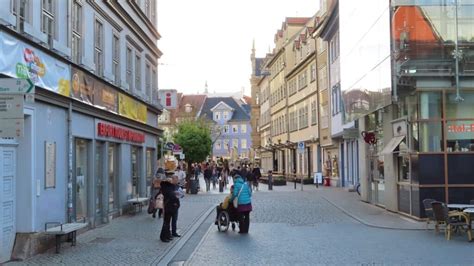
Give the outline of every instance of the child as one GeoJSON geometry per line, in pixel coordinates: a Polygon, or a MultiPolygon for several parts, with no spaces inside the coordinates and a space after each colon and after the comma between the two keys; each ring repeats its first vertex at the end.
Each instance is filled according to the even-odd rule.
{"type": "Polygon", "coordinates": [[[217,211],[215,223],[217,226],[218,222],[218,218],[221,211],[228,209],[229,205],[232,204],[231,200],[233,193],[234,188],[233,184],[230,188],[230,192],[225,198],[222,203],[221,203],[217,206],[216,207],[216,213],[217,211]]]}

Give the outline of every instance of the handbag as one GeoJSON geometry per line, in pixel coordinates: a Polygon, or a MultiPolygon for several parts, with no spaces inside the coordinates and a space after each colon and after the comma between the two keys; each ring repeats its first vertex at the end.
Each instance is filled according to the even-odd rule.
{"type": "Polygon", "coordinates": [[[155,209],[163,209],[164,207],[164,198],[163,194],[159,194],[156,198],[155,203],[155,209]]]}
{"type": "Polygon", "coordinates": [[[150,198],[148,206],[147,213],[150,214],[154,213],[154,212],[156,208],[155,209],[156,201],[152,198],[150,198]]]}
{"type": "Polygon", "coordinates": [[[241,188],[238,194],[238,196],[233,199],[233,205],[236,209],[238,206],[238,198],[239,198],[243,188],[245,184],[246,183],[244,183],[241,188]]]}

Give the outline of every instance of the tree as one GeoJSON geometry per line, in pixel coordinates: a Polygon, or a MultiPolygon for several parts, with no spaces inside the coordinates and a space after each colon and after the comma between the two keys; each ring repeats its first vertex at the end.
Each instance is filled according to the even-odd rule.
{"type": "Polygon", "coordinates": [[[211,132],[210,128],[207,123],[201,120],[195,121],[184,121],[180,122],[177,126],[177,132],[174,136],[174,141],[181,146],[185,155],[186,161],[189,165],[193,162],[200,162],[205,161],[206,157],[210,155],[212,146],[211,132]]]}

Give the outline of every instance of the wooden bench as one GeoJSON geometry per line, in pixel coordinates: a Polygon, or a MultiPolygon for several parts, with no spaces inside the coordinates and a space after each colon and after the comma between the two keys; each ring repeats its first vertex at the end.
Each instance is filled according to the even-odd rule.
{"type": "Polygon", "coordinates": [[[57,222],[49,222],[45,224],[45,233],[49,235],[55,235],[56,239],[56,253],[59,253],[60,251],[61,240],[61,236],[66,235],[68,235],[68,239],[70,239],[72,243],[71,246],[75,246],[76,244],[76,234],[77,230],[79,230],[88,226],[88,224],[86,223],[64,223],[64,224],[57,222]],[[47,227],[51,225],[57,225],[53,227],[47,227]]]}

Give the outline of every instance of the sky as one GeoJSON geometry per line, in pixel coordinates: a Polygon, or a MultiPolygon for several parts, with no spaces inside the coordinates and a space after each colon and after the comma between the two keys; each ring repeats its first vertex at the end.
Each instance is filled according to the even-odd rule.
{"type": "Polygon", "coordinates": [[[158,30],[161,36],[158,46],[164,55],[159,59],[158,76],[159,89],[175,89],[186,94],[203,93],[206,81],[210,93],[217,92],[238,92],[244,88],[246,94],[250,96],[250,85],[251,63],[250,58],[253,40],[255,39],[256,57],[264,57],[269,50],[274,48],[274,35],[281,26],[286,17],[312,17],[317,11],[319,7],[319,0],[181,0],[158,0],[158,30]]]}

